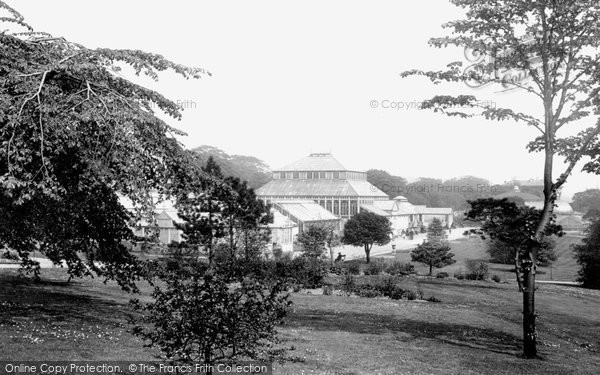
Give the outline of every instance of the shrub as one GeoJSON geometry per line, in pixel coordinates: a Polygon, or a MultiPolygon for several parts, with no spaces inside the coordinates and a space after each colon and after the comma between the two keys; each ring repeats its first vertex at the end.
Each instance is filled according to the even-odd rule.
{"type": "Polygon", "coordinates": [[[390,280],[383,285],[382,290],[385,296],[391,299],[395,300],[399,300],[403,298],[404,298],[406,291],[395,284],[395,282],[390,278],[392,280],[390,280]]]}
{"type": "Polygon", "coordinates": [[[501,280],[500,276],[499,276],[496,274],[494,274],[491,278],[494,282],[499,283],[501,280]]]}
{"type": "Polygon", "coordinates": [[[387,297],[394,300],[398,300],[402,299],[405,295],[406,291],[401,288],[396,286],[388,292],[387,297]]]}
{"type": "Polygon", "coordinates": [[[282,258],[283,252],[282,246],[278,244],[277,244],[273,246],[272,252],[274,259],[278,260],[282,258]]]}
{"type": "Polygon", "coordinates": [[[417,288],[416,293],[417,299],[422,300],[424,299],[424,294],[421,288],[421,285],[419,284],[417,284],[417,288]]]}
{"type": "Polygon", "coordinates": [[[382,291],[377,288],[367,285],[362,285],[362,286],[355,288],[355,292],[359,297],[368,298],[382,297],[383,295],[382,291]]]}
{"type": "Polygon", "coordinates": [[[190,278],[183,278],[175,271],[161,276],[152,294],[154,301],[149,303],[142,303],[136,299],[132,301],[133,307],[143,315],[139,318],[133,318],[134,327],[133,332],[162,351],[163,357],[172,361],[185,363],[200,360],[208,364],[213,364],[217,358],[229,361],[244,358],[257,359],[266,359],[281,352],[273,347],[280,342],[276,327],[284,318],[290,304],[287,293],[283,293],[283,283],[268,286],[254,279],[246,278],[235,286],[214,272],[209,272],[190,278]]]}
{"type": "Polygon", "coordinates": [[[360,273],[360,265],[357,263],[350,263],[348,267],[348,272],[352,275],[359,275],[360,273]]]}
{"type": "Polygon", "coordinates": [[[439,272],[436,274],[436,278],[443,279],[450,277],[448,276],[450,275],[446,272],[439,272]]]}
{"type": "Polygon", "coordinates": [[[485,280],[488,275],[488,266],[486,262],[470,259],[465,262],[467,269],[466,278],[470,280],[485,280]]]}
{"type": "Polygon", "coordinates": [[[385,267],[385,262],[381,260],[377,259],[375,259],[369,263],[367,267],[364,271],[365,276],[366,275],[378,275],[382,273],[384,271],[385,267]]]}
{"type": "Polygon", "coordinates": [[[333,287],[329,285],[325,285],[327,286],[323,286],[323,295],[332,295],[333,293],[333,287]]]}
{"type": "Polygon", "coordinates": [[[391,276],[387,276],[380,280],[380,282],[376,285],[383,291],[385,291],[390,290],[396,286],[396,278],[391,276]]]}
{"type": "Polygon", "coordinates": [[[146,277],[161,277],[171,273],[179,274],[183,278],[187,278],[193,275],[203,274],[208,267],[208,264],[203,261],[198,259],[196,250],[183,245],[174,243],[168,246],[164,256],[151,261],[147,263],[146,272],[146,277]]]}
{"type": "Polygon", "coordinates": [[[428,300],[426,301],[431,302],[438,303],[442,301],[433,296],[430,297],[426,299],[428,300]]]}
{"type": "Polygon", "coordinates": [[[461,280],[465,279],[465,277],[464,273],[460,272],[459,273],[455,273],[454,276],[456,279],[461,280]]]}
{"type": "Polygon", "coordinates": [[[407,299],[408,300],[414,300],[418,299],[418,296],[416,292],[410,290],[406,290],[403,297],[407,299]]]}
{"type": "Polygon", "coordinates": [[[298,284],[302,287],[307,288],[317,288],[323,286],[323,279],[326,275],[328,270],[328,265],[323,260],[301,256],[290,260],[283,258],[272,265],[271,270],[267,269],[267,272],[271,273],[270,277],[281,280],[287,280],[293,283],[298,284]]]}
{"type": "Polygon", "coordinates": [[[398,276],[402,276],[409,275],[414,273],[414,267],[415,266],[410,263],[405,263],[398,261],[394,261],[394,262],[387,266],[385,271],[389,274],[391,275],[398,276]]]}
{"type": "Polygon", "coordinates": [[[348,295],[350,295],[354,290],[356,285],[355,282],[354,277],[351,273],[347,273],[344,278],[341,284],[342,290],[348,295]]]}
{"type": "Polygon", "coordinates": [[[354,276],[347,274],[341,284],[342,290],[347,294],[355,293],[357,296],[366,298],[387,297],[394,300],[407,299],[409,300],[422,299],[422,291],[418,290],[416,292],[402,289],[396,284],[397,280],[395,277],[387,277],[382,280],[377,282],[374,284],[366,284],[358,285],[355,283],[354,276]]]}

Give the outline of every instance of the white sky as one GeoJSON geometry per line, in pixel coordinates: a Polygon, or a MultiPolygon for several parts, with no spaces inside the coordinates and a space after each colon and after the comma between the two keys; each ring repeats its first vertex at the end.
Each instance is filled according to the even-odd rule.
{"type": "MultiPolygon", "coordinates": [[[[160,83],[151,86],[172,99],[187,104],[183,120],[172,124],[190,135],[181,141],[190,148],[205,144],[218,147],[231,154],[254,155],[275,168],[314,152],[332,152],[346,167],[361,170],[376,168],[409,178],[424,177],[448,178],[474,174],[497,183],[513,178],[540,178],[543,166],[541,156],[527,153],[524,145],[537,134],[522,124],[490,122],[480,119],[461,120],[411,108],[399,110],[380,108],[392,102],[418,102],[437,94],[474,94],[502,105],[514,105],[529,111],[539,105],[514,92],[498,93],[494,90],[474,90],[464,86],[435,86],[423,78],[400,79],[399,73],[412,68],[441,69],[449,62],[464,59],[460,49],[434,49],[427,45],[428,38],[444,34],[440,24],[460,17],[460,12],[446,0],[408,1],[177,1],[105,0],[101,1],[47,0],[8,0],[34,28],[91,47],[138,49],[161,54],[178,63],[206,68],[214,75],[197,81],[187,81],[170,74],[162,75],[160,83]],[[371,100],[378,100],[379,108],[371,109],[371,100]]],[[[584,189],[600,187],[600,177],[577,172],[563,190],[566,197],[584,189]]]]}

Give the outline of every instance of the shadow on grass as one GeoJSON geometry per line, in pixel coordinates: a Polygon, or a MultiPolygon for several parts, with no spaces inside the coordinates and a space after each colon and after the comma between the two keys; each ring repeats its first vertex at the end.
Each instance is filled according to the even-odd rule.
{"type": "Polygon", "coordinates": [[[491,329],[487,329],[461,324],[455,324],[406,319],[398,317],[364,313],[356,313],[348,312],[341,316],[325,310],[298,309],[289,317],[288,325],[292,327],[306,327],[321,331],[342,331],[360,334],[374,334],[379,335],[394,334],[407,338],[403,341],[426,339],[436,340],[440,343],[516,356],[520,355],[520,339],[504,332],[491,329]]]}
{"type": "Polygon", "coordinates": [[[126,303],[108,298],[93,297],[83,294],[78,283],[54,280],[33,281],[28,279],[10,275],[0,275],[0,321],[6,321],[23,319],[32,320],[40,320],[78,324],[116,325],[124,321],[131,312],[126,303]]]}

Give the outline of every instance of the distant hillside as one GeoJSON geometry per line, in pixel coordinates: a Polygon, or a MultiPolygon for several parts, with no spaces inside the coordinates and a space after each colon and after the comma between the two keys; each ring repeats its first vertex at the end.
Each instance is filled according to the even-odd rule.
{"type": "Polygon", "coordinates": [[[513,186],[505,187],[497,185],[493,185],[486,179],[473,176],[465,176],[444,180],[436,178],[430,178],[422,177],[415,181],[409,183],[406,178],[399,176],[392,175],[384,170],[372,169],[367,172],[367,180],[372,184],[387,194],[392,198],[400,195],[406,197],[410,203],[418,205],[426,205],[430,207],[451,207],[456,210],[464,210],[469,208],[468,200],[475,200],[481,198],[487,198],[499,193],[513,190],[513,186]]]}
{"type": "Polygon", "coordinates": [[[213,156],[214,160],[219,164],[225,176],[230,176],[237,177],[248,182],[249,186],[254,189],[261,187],[271,179],[271,175],[269,166],[261,160],[253,156],[235,155],[230,155],[218,148],[212,146],[204,145],[191,150],[200,156],[202,163],[206,163],[209,156],[213,156]]]}

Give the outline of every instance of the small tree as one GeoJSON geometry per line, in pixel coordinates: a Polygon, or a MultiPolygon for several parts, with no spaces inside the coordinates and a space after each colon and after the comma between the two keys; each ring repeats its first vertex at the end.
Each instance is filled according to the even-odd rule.
{"type": "Polygon", "coordinates": [[[298,235],[297,240],[300,245],[302,249],[303,255],[314,258],[318,258],[322,257],[326,249],[329,233],[328,229],[324,226],[320,225],[311,225],[304,231],[298,235]]]}
{"type": "Polygon", "coordinates": [[[416,249],[411,252],[411,257],[413,261],[425,264],[429,266],[429,275],[432,275],[433,267],[440,268],[457,262],[453,259],[454,254],[450,252],[451,249],[446,239],[447,238],[440,220],[436,218],[429,224],[427,231],[427,240],[422,244],[418,245],[416,249]]]}
{"type": "Polygon", "coordinates": [[[155,286],[153,294],[154,302],[144,304],[137,300],[132,301],[134,308],[146,315],[136,320],[133,333],[147,340],[146,346],[159,347],[164,358],[175,363],[201,362],[211,365],[218,361],[229,361],[238,359],[271,360],[283,355],[283,349],[277,349],[273,346],[280,341],[277,336],[276,325],[281,324],[290,303],[287,294],[283,294],[283,283],[277,283],[268,287],[253,279],[246,278],[237,286],[230,285],[225,278],[215,275],[210,271],[201,276],[197,273],[190,278],[184,278],[177,272],[167,272],[160,275],[161,286],[155,286]]]}
{"type": "Polygon", "coordinates": [[[447,241],[447,235],[441,221],[437,218],[434,218],[427,228],[427,242],[432,243],[443,243],[447,241]]]}
{"type": "Polygon", "coordinates": [[[382,246],[390,242],[392,233],[391,223],[387,218],[370,212],[360,212],[347,221],[344,227],[344,234],[342,239],[342,243],[354,246],[363,246],[365,251],[366,259],[366,264],[370,263],[370,254],[373,244],[382,246]]]}
{"type": "Polygon", "coordinates": [[[580,266],[578,282],[579,280],[584,287],[596,289],[600,289],[600,219],[595,219],[587,230],[587,237],[583,239],[583,244],[574,245],[573,248],[577,262],[580,266]]]}

